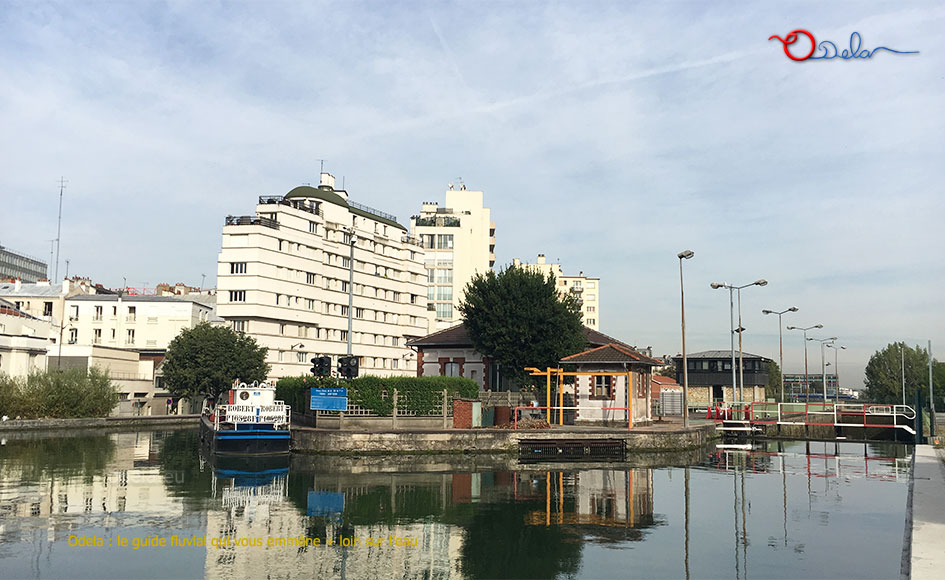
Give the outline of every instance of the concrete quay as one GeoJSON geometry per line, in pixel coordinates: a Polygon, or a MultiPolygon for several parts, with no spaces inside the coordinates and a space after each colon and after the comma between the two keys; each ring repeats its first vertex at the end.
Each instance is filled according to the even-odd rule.
{"type": "Polygon", "coordinates": [[[629,430],[617,428],[566,426],[554,426],[550,429],[508,429],[486,428],[464,429],[412,429],[377,431],[329,429],[294,427],[292,433],[292,451],[298,453],[367,455],[454,454],[517,454],[522,440],[622,440],[628,453],[667,452],[701,448],[717,436],[715,423],[698,423],[685,430],[680,423],[667,421],[629,430]]]}
{"type": "Polygon", "coordinates": [[[916,445],[913,470],[906,516],[906,524],[902,572],[901,577],[919,580],[937,580],[943,577],[945,566],[945,450],[927,445],[916,445]]]}

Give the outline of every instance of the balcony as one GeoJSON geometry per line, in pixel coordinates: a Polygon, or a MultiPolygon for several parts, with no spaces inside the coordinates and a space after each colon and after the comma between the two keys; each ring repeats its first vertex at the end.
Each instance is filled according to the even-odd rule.
{"type": "Polygon", "coordinates": [[[282,196],[259,196],[259,205],[266,205],[275,204],[287,206],[316,215],[323,217],[323,213],[319,203],[299,199],[291,200],[287,200],[282,196]]]}
{"type": "Polygon", "coordinates": [[[438,217],[417,217],[415,223],[418,227],[424,226],[429,227],[461,227],[460,219],[452,216],[440,216],[438,217]]]}
{"type": "Polygon", "coordinates": [[[225,221],[225,226],[250,225],[258,225],[275,229],[279,229],[279,225],[277,221],[273,219],[256,216],[226,216],[225,221]]]}
{"type": "Polygon", "coordinates": [[[129,322],[132,323],[136,321],[136,315],[134,314],[129,314],[125,316],[125,322],[129,322]]]}

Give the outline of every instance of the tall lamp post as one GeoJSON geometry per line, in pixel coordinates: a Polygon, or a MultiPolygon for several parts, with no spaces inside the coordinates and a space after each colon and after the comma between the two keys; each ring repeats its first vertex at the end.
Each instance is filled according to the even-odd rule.
{"type": "Polygon", "coordinates": [[[679,261],[680,275],[681,314],[682,352],[683,378],[683,426],[688,429],[689,425],[688,406],[688,371],[685,338],[685,317],[684,298],[683,269],[682,265],[684,259],[690,259],[694,256],[694,252],[690,250],[686,250],[677,254],[679,261]]]}
{"type": "Polygon", "coordinates": [[[809,393],[810,387],[809,383],[808,364],[807,341],[807,331],[813,329],[822,329],[824,325],[820,324],[804,328],[792,326],[788,326],[786,330],[801,330],[804,334],[804,347],[805,381],[805,403],[809,402],[809,393]]]}
{"type": "Polygon", "coordinates": [[[825,363],[825,352],[824,347],[826,342],[836,341],[838,337],[832,337],[824,339],[808,338],[807,341],[813,341],[820,342],[822,359],[822,383],[824,404],[826,404],[827,398],[827,387],[825,363]]]}
{"type": "MultiPolygon", "coordinates": [[[[752,286],[765,286],[768,281],[761,279],[751,283],[739,286],[730,285],[726,283],[713,283],[709,285],[714,289],[726,288],[730,290],[730,320],[733,316],[731,312],[733,307],[732,298],[733,291],[737,292],[738,296],[738,322],[739,348],[739,385],[738,396],[739,402],[743,402],[743,359],[742,338],[743,328],[741,322],[740,295],[740,290],[752,286]]],[[[732,331],[732,350],[733,392],[734,394],[735,382],[734,345],[734,333],[736,332],[733,327],[732,331]]]]}
{"type": "Polygon", "coordinates": [[[836,380],[837,385],[835,397],[835,402],[839,403],[839,390],[840,388],[839,375],[838,356],[839,350],[844,350],[847,348],[844,346],[840,346],[833,343],[827,343],[826,347],[834,349],[835,355],[835,359],[834,363],[836,380]]]}
{"type": "Polygon", "coordinates": [[[784,403],[785,396],[784,395],[783,362],[783,333],[782,329],[783,327],[781,319],[782,315],[789,312],[796,312],[800,309],[796,307],[791,307],[782,311],[774,311],[766,309],[762,310],[762,313],[766,315],[771,314],[777,314],[779,321],[779,370],[781,374],[781,402],[784,403]]]}

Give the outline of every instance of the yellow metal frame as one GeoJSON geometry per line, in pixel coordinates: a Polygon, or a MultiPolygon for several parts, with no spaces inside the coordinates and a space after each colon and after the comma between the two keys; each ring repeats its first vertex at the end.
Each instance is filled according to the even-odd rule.
{"type": "MultiPolygon", "coordinates": [[[[567,376],[626,376],[626,383],[628,410],[628,429],[633,428],[633,402],[634,396],[632,379],[633,371],[629,370],[625,373],[580,371],[565,371],[560,368],[553,368],[547,367],[544,372],[534,367],[525,367],[524,369],[531,376],[546,376],[546,420],[551,424],[551,377],[554,373],[558,378],[558,389],[559,407],[563,407],[563,391],[561,387],[563,378],[567,376]]],[[[559,412],[559,425],[563,425],[563,412],[559,412]]]]}

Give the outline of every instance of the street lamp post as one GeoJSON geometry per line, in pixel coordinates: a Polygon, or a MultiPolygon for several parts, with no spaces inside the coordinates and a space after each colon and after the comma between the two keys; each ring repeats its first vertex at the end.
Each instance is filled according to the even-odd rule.
{"type": "Polygon", "coordinates": [[[820,342],[822,359],[822,383],[824,404],[826,404],[827,398],[827,387],[825,363],[825,352],[824,347],[826,342],[836,341],[838,337],[832,337],[824,339],[808,338],[807,341],[813,341],[820,342]]]}
{"type": "Polygon", "coordinates": [[[792,326],[788,326],[786,330],[802,330],[804,334],[804,348],[805,382],[805,403],[809,402],[809,393],[810,387],[809,383],[808,364],[807,341],[807,331],[815,328],[820,329],[824,328],[822,324],[818,324],[816,325],[804,328],[792,326]]]}
{"type": "Polygon", "coordinates": [[[689,428],[688,403],[688,371],[685,338],[685,317],[684,296],[683,273],[682,263],[684,259],[690,259],[694,256],[694,252],[689,250],[678,253],[680,272],[681,315],[682,351],[683,379],[683,424],[684,428],[689,428]]]}
{"type": "Polygon", "coordinates": [[[844,346],[840,346],[833,343],[827,343],[826,347],[834,349],[835,355],[835,359],[834,363],[836,380],[837,386],[835,397],[835,402],[839,402],[839,390],[840,388],[839,375],[838,356],[839,350],[844,350],[847,348],[844,346]]]}
{"type": "MultiPolygon", "coordinates": [[[[744,329],[741,322],[740,294],[740,290],[752,286],[763,286],[767,285],[767,280],[761,279],[751,283],[739,286],[730,285],[726,283],[713,283],[709,285],[714,289],[725,288],[730,289],[730,319],[732,316],[732,301],[731,299],[733,291],[737,291],[738,297],[738,327],[737,331],[739,336],[739,375],[738,396],[739,402],[743,402],[743,359],[742,334],[744,329]]],[[[733,377],[733,392],[734,394],[735,382],[734,347],[734,329],[732,329],[732,355],[733,377]]]]}
{"type": "Polygon", "coordinates": [[[766,309],[762,310],[762,314],[777,314],[779,321],[779,371],[781,374],[781,402],[784,403],[785,396],[784,395],[784,382],[783,375],[784,371],[783,364],[783,333],[782,328],[783,328],[781,319],[782,315],[788,312],[796,312],[800,309],[796,307],[792,307],[782,311],[774,311],[766,309]]]}

